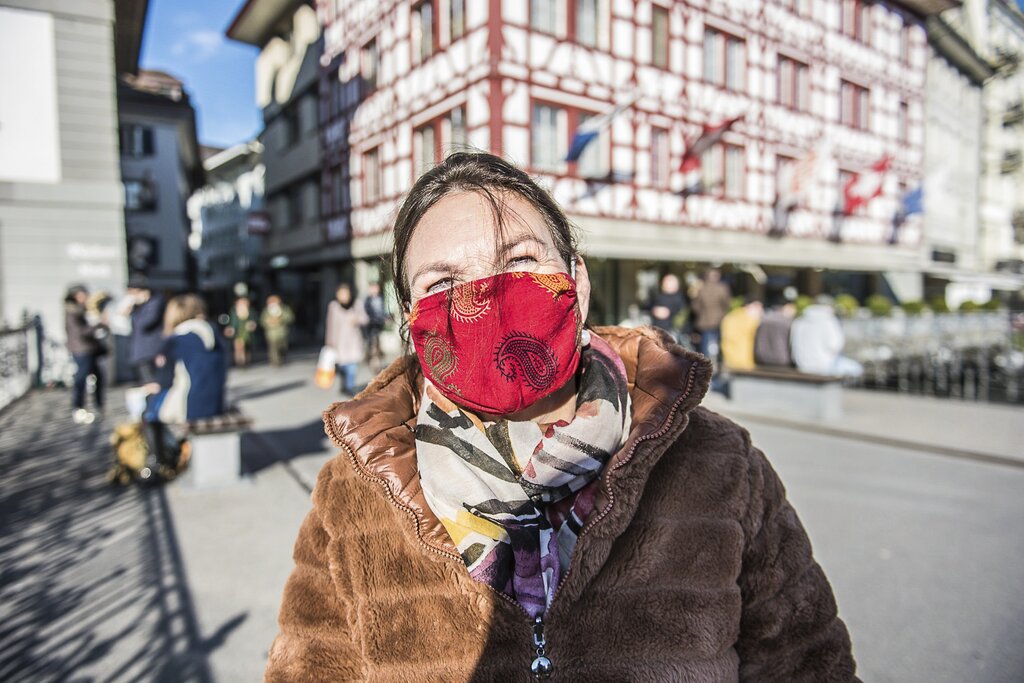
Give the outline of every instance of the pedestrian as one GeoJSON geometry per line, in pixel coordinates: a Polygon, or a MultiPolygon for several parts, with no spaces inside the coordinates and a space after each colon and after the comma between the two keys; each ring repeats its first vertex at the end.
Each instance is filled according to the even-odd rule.
{"type": "Polygon", "coordinates": [[[678,342],[681,338],[682,322],[681,318],[686,315],[687,303],[685,295],[681,290],[680,281],[676,275],[669,273],[662,277],[658,291],[650,297],[645,308],[649,311],[651,317],[652,325],[667,332],[678,342]]]}
{"type": "Polygon", "coordinates": [[[260,317],[260,322],[267,344],[269,359],[272,365],[280,366],[284,363],[287,353],[290,330],[294,320],[293,310],[277,295],[269,295],[266,300],[266,305],[260,317]]]}
{"type": "Polygon", "coordinates": [[[72,419],[77,424],[90,424],[104,411],[105,375],[101,359],[108,351],[105,341],[108,330],[105,315],[101,312],[92,312],[93,321],[88,319],[87,305],[90,297],[87,288],[82,285],[74,285],[68,289],[64,302],[65,318],[66,344],[76,366],[72,391],[72,419]],[[93,400],[95,413],[86,409],[86,398],[89,376],[94,378],[93,400]]]}
{"type": "Polygon", "coordinates": [[[812,305],[806,307],[798,318],[794,320],[791,330],[791,344],[792,356],[798,370],[805,373],[841,377],[860,377],[863,373],[863,368],[860,363],[841,354],[845,345],[845,336],[835,311],[833,298],[827,295],[820,295],[812,305]]]}
{"type": "Polygon", "coordinates": [[[694,327],[700,336],[699,351],[714,363],[718,360],[721,339],[720,328],[721,321],[731,308],[731,294],[729,286],[721,280],[721,274],[718,269],[713,268],[707,271],[696,295],[692,300],[691,306],[695,316],[694,327]]]}
{"type": "Polygon", "coordinates": [[[746,297],[743,305],[731,311],[723,318],[720,326],[721,334],[721,350],[723,365],[728,369],[741,371],[755,369],[755,338],[763,316],[763,303],[752,297],[746,297]]]}
{"type": "Polygon", "coordinates": [[[359,363],[363,361],[365,352],[362,336],[362,328],[369,322],[365,306],[358,305],[350,285],[343,283],[336,290],[335,299],[331,301],[328,307],[325,329],[325,345],[334,349],[336,356],[335,360],[341,380],[341,392],[347,394],[354,393],[359,363]]]}
{"type": "Polygon", "coordinates": [[[796,313],[795,303],[785,300],[773,306],[764,316],[756,332],[754,350],[755,361],[758,366],[775,367],[792,367],[792,357],[790,349],[790,336],[792,324],[796,313]]]}
{"type": "Polygon", "coordinates": [[[225,336],[233,340],[234,357],[235,365],[239,367],[246,367],[251,360],[251,354],[254,334],[257,328],[256,318],[251,309],[251,304],[248,297],[243,296],[236,299],[230,311],[228,326],[224,329],[225,336]]]}
{"type": "Polygon", "coordinates": [[[831,588],[776,474],[744,429],[699,405],[713,373],[708,359],[681,348],[657,329],[586,326],[592,286],[568,219],[552,197],[524,172],[496,155],[456,152],[417,180],[397,213],[394,229],[393,279],[416,354],[397,359],[353,401],[335,404],[325,416],[326,431],[343,453],[323,467],[295,548],[296,567],[284,590],[279,634],[270,650],[265,680],[524,680],[553,673],[557,680],[664,680],[855,681],[850,639],[837,611],[831,588]]]}
{"type": "Polygon", "coordinates": [[[147,443],[161,465],[172,466],[170,454],[166,452],[168,441],[164,432],[168,426],[181,426],[188,422],[223,414],[227,373],[227,363],[224,343],[206,318],[206,308],[202,299],[194,294],[175,296],[167,303],[163,324],[165,340],[159,356],[158,380],[143,386],[150,396],[144,415],[147,443]]]}
{"type": "Polygon", "coordinates": [[[364,300],[364,306],[368,321],[364,328],[367,349],[366,354],[372,373],[376,374],[380,371],[383,361],[383,354],[380,343],[380,337],[389,318],[379,283],[373,280],[368,287],[367,294],[364,300]]]}
{"type": "Polygon", "coordinates": [[[163,343],[163,321],[166,302],[160,294],[153,292],[144,278],[136,276],[129,281],[124,301],[125,311],[130,320],[131,328],[129,342],[129,352],[128,361],[136,370],[138,377],[142,384],[153,383],[157,378],[157,369],[155,361],[163,343]]]}

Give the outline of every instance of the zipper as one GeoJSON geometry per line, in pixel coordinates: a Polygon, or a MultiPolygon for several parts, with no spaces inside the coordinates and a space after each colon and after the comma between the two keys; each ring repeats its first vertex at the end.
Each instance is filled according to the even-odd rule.
{"type": "MultiPolygon", "coordinates": [[[[326,411],[324,421],[328,435],[335,445],[344,451],[358,476],[364,480],[381,486],[389,502],[404,512],[413,520],[418,544],[429,551],[457,562],[464,567],[464,562],[460,555],[437,547],[423,540],[420,520],[413,509],[399,501],[386,480],[365,472],[354,451],[336,434],[334,421],[327,417],[334,405],[326,411]]],[[[532,640],[535,656],[530,666],[531,675],[537,679],[548,679],[554,670],[554,665],[546,655],[547,645],[542,614],[532,619],[527,611],[513,598],[487,584],[478,582],[495,595],[521,612],[532,625],[532,640]]],[[[628,464],[642,442],[661,437],[670,429],[680,406],[690,394],[696,378],[696,365],[692,365],[689,372],[686,387],[670,408],[668,417],[657,431],[643,436],[635,440],[625,457],[610,470],[609,474],[628,464]]],[[[577,539],[577,543],[608,515],[614,506],[615,499],[606,475],[604,490],[610,501],[602,512],[582,529],[577,539]]],[[[545,614],[552,615],[556,600],[562,588],[572,573],[574,566],[570,560],[570,565],[560,580],[545,614]]]]}

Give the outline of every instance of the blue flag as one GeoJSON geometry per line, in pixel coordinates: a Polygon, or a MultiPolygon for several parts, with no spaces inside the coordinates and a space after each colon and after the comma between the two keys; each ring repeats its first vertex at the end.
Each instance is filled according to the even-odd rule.
{"type": "Polygon", "coordinates": [[[900,212],[905,218],[915,214],[923,213],[923,185],[919,185],[918,187],[905,193],[901,199],[901,205],[900,212]]]}
{"type": "Polygon", "coordinates": [[[633,94],[624,103],[612,107],[601,114],[590,118],[576,128],[566,159],[567,162],[577,162],[588,144],[598,137],[603,129],[607,128],[615,117],[634,103],[638,98],[639,94],[633,94]]]}

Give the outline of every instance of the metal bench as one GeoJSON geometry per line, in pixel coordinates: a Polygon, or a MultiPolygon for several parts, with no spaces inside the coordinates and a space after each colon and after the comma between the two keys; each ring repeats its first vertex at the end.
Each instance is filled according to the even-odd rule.
{"type": "Polygon", "coordinates": [[[828,421],[838,419],[842,414],[842,379],[838,377],[803,373],[795,369],[762,367],[751,370],[730,370],[730,398],[736,408],[745,412],[788,418],[806,419],[828,421]]]}
{"type": "Polygon", "coordinates": [[[253,420],[236,409],[232,409],[222,415],[190,422],[188,426],[188,440],[190,447],[190,454],[188,467],[180,479],[182,486],[192,489],[200,489],[227,486],[238,482],[241,478],[241,434],[251,426],[253,420]]]}

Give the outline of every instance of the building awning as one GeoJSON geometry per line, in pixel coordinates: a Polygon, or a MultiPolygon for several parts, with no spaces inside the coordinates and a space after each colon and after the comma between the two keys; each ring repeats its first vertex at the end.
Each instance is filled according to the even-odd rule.
{"type": "Polygon", "coordinates": [[[974,83],[980,85],[994,75],[995,71],[991,64],[981,57],[965,39],[940,17],[936,15],[928,17],[925,23],[929,42],[937,53],[958,69],[974,83]]]}
{"type": "Polygon", "coordinates": [[[292,11],[304,4],[303,0],[247,0],[233,20],[225,32],[228,38],[262,48],[268,41],[273,34],[275,26],[284,14],[292,11]]]}
{"type": "Polygon", "coordinates": [[[963,4],[961,0],[899,0],[893,4],[901,6],[922,18],[937,15],[946,10],[959,7],[963,4]]]}

